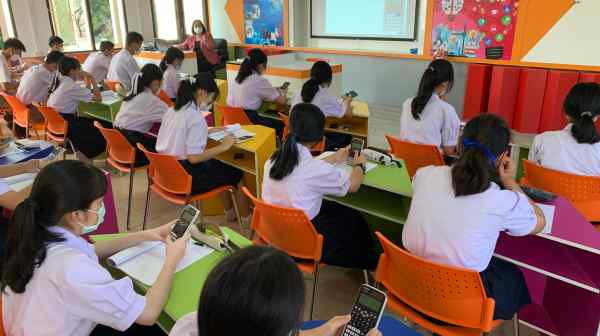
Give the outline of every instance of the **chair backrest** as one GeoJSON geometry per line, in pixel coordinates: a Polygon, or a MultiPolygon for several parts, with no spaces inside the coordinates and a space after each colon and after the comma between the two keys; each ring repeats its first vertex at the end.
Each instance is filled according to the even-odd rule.
{"type": "Polygon", "coordinates": [[[265,203],[265,202],[256,198],[245,186],[242,191],[251,199],[255,206],[253,216],[252,227],[256,234],[267,244],[284,251],[293,257],[303,259],[313,260],[319,262],[321,258],[323,241],[323,236],[318,234],[314,226],[303,211],[299,209],[282,207],[265,203]]]}
{"type": "Polygon", "coordinates": [[[72,53],[68,54],[68,56],[76,58],[82,65],[86,60],[89,54],[87,53],[79,52],[81,53],[72,53]]]}
{"type": "Polygon", "coordinates": [[[68,125],[67,121],[53,108],[51,107],[34,103],[34,105],[43,116],[45,120],[45,126],[47,131],[53,134],[66,137],[67,133],[68,125]]]}
{"type": "Polygon", "coordinates": [[[545,190],[562,196],[573,202],[579,202],[600,201],[600,177],[577,175],[547,168],[530,161],[524,159],[525,180],[533,187],[545,190]]]}
{"type": "Polygon", "coordinates": [[[436,166],[443,166],[444,162],[443,158],[438,147],[433,145],[419,144],[401,140],[390,135],[386,134],[385,136],[390,146],[392,154],[397,158],[403,159],[406,165],[410,177],[412,178],[418,169],[424,167],[433,165],[436,166]]]}
{"type": "Polygon", "coordinates": [[[170,107],[172,107],[175,105],[174,103],[164,90],[160,90],[158,95],[161,100],[170,107]]]}
{"type": "Polygon", "coordinates": [[[418,312],[443,322],[469,328],[477,328],[483,330],[490,330],[492,325],[495,301],[487,297],[479,273],[475,271],[437,264],[415,256],[396,246],[379,232],[375,232],[384,250],[380,258],[376,273],[376,280],[385,286],[389,295],[418,312]]]}
{"type": "Polygon", "coordinates": [[[94,126],[99,129],[99,130],[107,142],[107,151],[108,159],[113,159],[116,163],[133,166],[135,163],[136,150],[135,149],[124,136],[121,132],[115,129],[109,129],[102,126],[98,121],[94,121],[94,126]]]}
{"type": "Polygon", "coordinates": [[[222,118],[222,125],[240,124],[241,125],[250,125],[252,124],[245,112],[242,108],[237,108],[224,105],[217,104],[216,108],[218,108],[221,114],[222,118]]]}
{"type": "Polygon", "coordinates": [[[23,127],[27,127],[29,122],[29,108],[20,101],[20,99],[15,96],[9,95],[4,92],[0,92],[0,94],[6,101],[10,107],[12,111],[14,120],[19,126],[23,127]]]}
{"type": "Polygon", "coordinates": [[[115,92],[117,92],[117,84],[119,84],[119,82],[118,81],[110,80],[104,80],[104,82],[105,88],[115,92]]]}
{"type": "Polygon", "coordinates": [[[148,151],[143,145],[138,143],[137,146],[146,156],[150,163],[151,178],[152,182],[162,189],[170,193],[176,194],[189,195],[191,192],[192,178],[174,156],[156,153],[148,151]]]}

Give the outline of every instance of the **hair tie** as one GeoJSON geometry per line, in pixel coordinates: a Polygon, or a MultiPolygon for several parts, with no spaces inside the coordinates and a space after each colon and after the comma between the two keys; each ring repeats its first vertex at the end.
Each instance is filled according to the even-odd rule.
{"type": "Polygon", "coordinates": [[[143,73],[142,72],[138,72],[134,74],[132,78],[132,83],[129,95],[135,95],[138,91],[138,87],[140,80],[140,79],[143,75],[143,73]]]}
{"type": "Polygon", "coordinates": [[[581,113],[581,117],[585,116],[589,116],[590,118],[594,116],[593,115],[592,112],[588,111],[584,111],[586,112],[581,113]]]}
{"type": "Polygon", "coordinates": [[[494,165],[497,159],[497,158],[491,151],[488,147],[476,141],[468,139],[464,139],[462,143],[465,149],[466,148],[473,148],[481,150],[490,161],[494,165]]]}
{"type": "Polygon", "coordinates": [[[435,71],[434,67],[431,66],[427,69],[430,70],[431,72],[435,72],[435,71]]]}

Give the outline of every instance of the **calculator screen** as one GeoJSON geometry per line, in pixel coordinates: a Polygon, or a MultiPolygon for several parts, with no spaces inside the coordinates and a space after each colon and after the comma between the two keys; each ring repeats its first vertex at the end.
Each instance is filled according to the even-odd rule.
{"type": "Polygon", "coordinates": [[[374,311],[378,311],[380,310],[383,303],[383,302],[371,296],[366,293],[362,293],[359,298],[358,300],[359,304],[368,308],[374,311]]]}

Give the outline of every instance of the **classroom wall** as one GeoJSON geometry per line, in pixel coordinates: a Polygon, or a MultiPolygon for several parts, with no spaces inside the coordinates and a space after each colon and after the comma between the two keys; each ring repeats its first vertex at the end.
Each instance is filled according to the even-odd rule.
{"type": "Polygon", "coordinates": [[[152,14],[151,1],[147,0],[125,0],[125,10],[127,18],[127,27],[128,31],[136,31],[142,34],[146,40],[154,39],[154,28],[152,18],[152,14]]]}
{"type": "Polygon", "coordinates": [[[234,17],[239,16],[239,21],[243,21],[241,19],[243,15],[243,4],[242,0],[208,0],[208,9],[210,21],[210,28],[212,33],[215,38],[224,38],[230,43],[242,43],[239,36],[238,32],[236,32],[235,27],[243,26],[243,22],[232,22],[230,15],[234,17]]]}
{"type": "Polygon", "coordinates": [[[26,56],[40,56],[45,54],[48,49],[48,39],[51,33],[51,26],[46,5],[42,0],[11,0],[11,4],[18,37],[25,45],[27,49],[26,56]]]}

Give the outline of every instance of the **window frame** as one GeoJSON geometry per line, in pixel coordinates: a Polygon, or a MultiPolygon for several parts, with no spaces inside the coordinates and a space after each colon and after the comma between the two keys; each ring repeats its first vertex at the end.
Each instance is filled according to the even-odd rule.
{"type": "MultiPolygon", "coordinates": [[[[14,38],[18,38],[18,33],[14,18],[12,2],[11,0],[2,0],[7,2],[7,8],[9,12],[10,13],[4,13],[4,17],[8,17],[10,18],[10,22],[6,22],[7,27],[9,25],[11,26],[14,33],[14,38]]],[[[8,32],[6,32],[6,37],[8,38],[12,38],[10,37],[8,32]]]]}
{"type": "MultiPolygon", "coordinates": [[[[183,0],[173,0],[175,5],[177,31],[178,39],[176,40],[164,40],[170,43],[179,43],[184,41],[187,36],[185,24],[185,15],[184,11],[183,0]]],[[[154,38],[158,40],[157,31],[157,23],[155,9],[154,4],[154,0],[149,0],[153,25],[154,38]]],[[[210,33],[210,23],[208,9],[209,11],[208,0],[201,0],[202,2],[203,11],[205,14],[205,18],[204,23],[207,29],[210,33]]]]}
{"type": "MultiPolygon", "coordinates": [[[[90,10],[91,6],[90,0],[83,0],[86,7],[87,19],[87,28],[90,33],[90,40],[92,48],[88,49],[75,50],[66,52],[66,54],[74,53],[98,51],[99,50],[96,46],[95,39],[93,32],[92,19],[90,10]]],[[[56,35],[53,16],[52,7],[49,0],[45,0],[48,12],[48,16],[50,21],[50,25],[51,31],[52,36],[56,35]]],[[[121,2],[121,5],[123,10],[123,14],[124,26],[128,32],[127,14],[126,13],[125,0],[116,0],[121,2]]],[[[124,46],[125,42],[124,37],[120,37],[123,39],[122,43],[124,46]]]]}

